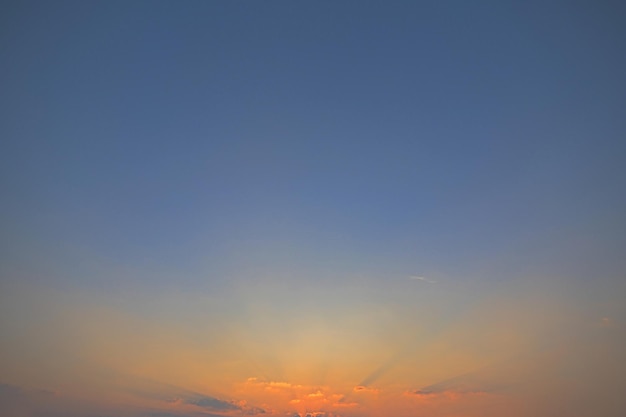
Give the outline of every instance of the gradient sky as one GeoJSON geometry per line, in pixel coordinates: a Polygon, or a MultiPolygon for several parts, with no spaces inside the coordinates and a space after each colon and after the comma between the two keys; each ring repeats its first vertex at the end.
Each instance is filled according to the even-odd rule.
{"type": "Polygon", "coordinates": [[[8,1],[0,9],[0,414],[12,417],[233,417],[252,415],[295,417],[621,417],[626,415],[626,32],[626,7],[619,1],[548,2],[468,1],[182,1],[118,2],[8,1]]]}

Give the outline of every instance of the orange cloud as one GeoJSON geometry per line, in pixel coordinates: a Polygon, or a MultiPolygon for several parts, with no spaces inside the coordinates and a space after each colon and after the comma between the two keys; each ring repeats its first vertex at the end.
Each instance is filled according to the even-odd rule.
{"type": "Polygon", "coordinates": [[[342,408],[351,408],[359,406],[359,404],[355,402],[336,402],[332,404],[333,407],[342,408]]]}
{"type": "MultiPolygon", "coordinates": [[[[253,399],[271,402],[272,408],[288,412],[292,415],[297,414],[304,416],[312,413],[308,410],[319,410],[332,406],[332,403],[336,402],[336,395],[332,394],[328,386],[319,386],[298,384],[285,381],[267,381],[255,377],[247,379],[242,388],[242,392],[253,399]]],[[[329,416],[328,411],[323,411],[325,416],[329,416]]]]}
{"type": "MultiPolygon", "coordinates": [[[[325,385],[310,385],[293,383],[285,381],[269,381],[253,377],[247,379],[240,387],[240,396],[247,397],[252,402],[267,410],[267,415],[284,414],[292,417],[296,416],[305,417],[341,417],[336,413],[341,410],[353,409],[361,405],[355,401],[348,401],[345,395],[337,392],[325,385]]],[[[364,393],[377,394],[377,389],[365,387],[358,387],[359,391],[364,393]]]]}

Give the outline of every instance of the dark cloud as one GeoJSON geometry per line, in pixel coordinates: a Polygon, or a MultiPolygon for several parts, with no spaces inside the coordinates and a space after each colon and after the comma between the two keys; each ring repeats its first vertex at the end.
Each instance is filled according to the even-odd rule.
{"type": "Polygon", "coordinates": [[[19,397],[20,396],[24,395],[24,390],[21,388],[13,385],[2,383],[0,383],[0,399],[11,398],[19,397]]]}
{"type": "Polygon", "coordinates": [[[175,413],[165,412],[150,412],[143,415],[146,417],[184,417],[183,415],[175,413]]]}
{"type": "Polygon", "coordinates": [[[114,415],[108,414],[104,414],[95,412],[91,413],[79,412],[73,412],[66,410],[45,410],[32,413],[34,414],[29,414],[29,416],[36,417],[118,417],[119,414],[114,415]]]}
{"type": "Polygon", "coordinates": [[[240,409],[240,407],[232,403],[208,396],[190,391],[185,391],[182,396],[179,397],[184,403],[199,406],[197,407],[207,408],[215,410],[235,410],[240,409]]]}
{"type": "Polygon", "coordinates": [[[0,383],[0,416],[22,415],[26,415],[28,410],[34,409],[38,407],[41,408],[42,404],[46,404],[54,400],[54,393],[50,391],[39,389],[24,388],[19,386],[4,383],[0,383]]]}
{"type": "Polygon", "coordinates": [[[327,417],[328,415],[327,413],[322,411],[317,411],[319,412],[310,412],[303,414],[301,414],[297,413],[292,416],[294,417],[327,417]]]}
{"type": "Polygon", "coordinates": [[[164,412],[158,411],[156,412],[149,412],[142,415],[142,417],[224,417],[223,415],[207,413],[203,413],[199,414],[196,413],[192,414],[187,413],[179,414],[181,413],[164,412]]]}
{"type": "Polygon", "coordinates": [[[0,416],[25,415],[24,410],[28,408],[26,406],[29,402],[28,397],[23,389],[19,387],[10,384],[0,383],[0,416]]]}
{"type": "Polygon", "coordinates": [[[150,380],[140,379],[135,380],[129,380],[127,385],[124,390],[140,397],[159,400],[171,403],[176,402],[192,405],[213,411],[226,411],[241,410],[241,407],[231,402],[223,400],[207,395],[173,385],[150,380]]]}
{"type": "Polygon", "coordinates": [[[489,377],[489,375],[482,371],[478,371],[462,374],[424,387],[409,393],[416,395],[422,395],[422,396],[448,392],[463,394],[480,393],[492,393],[505,389],[508,385],[504,383],[495,381],[489,377]]]}
{"type": "Polygon", "coordinates": [[[150,417],[224,417],[219,413],[224,413],[240,415],[259,415],[266,414],[266,410],[242,402],[243,406],[237,402],[222,399],[178,386],[146,378],[124,375],[114,375],[113,385],[123,391],[139,397],[168,403],[168,411],[151,410],[152,414],[148,413],[141,416],[150,417]],[[198,407],[197,412],[177,412],[169,407],[177,404],[183,404],[198,407]]]}
{"type": "Polygon", "coordinates": [[[178,402],[199,407],[196,412],[180,411],[182,412],[161,411],[157,409],[131,410],[123,407],[115,410],[85,410],[83,405],[78,407],[82,410],[77,410],[77,404],[62,395],[58,396],[53,392],[41,389],[26,388],[0,382],[0,416],[15,417],[129,417],[223,417],[222,412],[228,413],[234,411],[239,415],[251,415],[264,414],[266,410],[256,407],[241,407],[233,403],[179,387],[158,382],[130,377],[125,382],[124,390],[139,397],[160,400],[166,402],[178,402]]]}
{"type": "Polygon", "coordinates": [[[9,398],[16,398],[30,396],[49,396],[55,394],[51,391],[40,389],[29,389],[18,386],[5,383],[0,383],[0,399],[9,398]]]}

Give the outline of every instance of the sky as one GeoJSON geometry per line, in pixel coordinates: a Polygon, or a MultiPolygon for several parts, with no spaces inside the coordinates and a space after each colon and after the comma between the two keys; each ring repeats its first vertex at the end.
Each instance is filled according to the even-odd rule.
{"type": "Polygon", "coordinates": [[[621,417],[626,415],[626,129],[626,6],[618,1],[269,1],[4,1],[0,9],[0,414],[12,417],[501,417],[621,417]]]}

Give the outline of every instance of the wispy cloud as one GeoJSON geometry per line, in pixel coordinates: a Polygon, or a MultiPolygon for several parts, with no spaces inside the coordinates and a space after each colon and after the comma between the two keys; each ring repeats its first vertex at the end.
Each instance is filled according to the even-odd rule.
{"type": "Polygon", "coordinates": [[[435,284],[437,281],[429,279],[425,277],[416,275],[412,275],[408,277],[412,280],[425,282],[431,284],[435,284]]]}
{"type": "Polygon", "coordinates": [[[614,327],[614,323],[612,319],[608,317],[602,317],[597,324],[601,327],[605,327],[606,328],[610,327],[614,327]]]}
{"type": "Polygon", "coordinates": [[[126,377],[126,387],[121,387],[124,391],[128,392],[136,396],[163,401],[168,403],[193,405],[206,410],[215,411],[226,411],[243,410],[240,406],[233,402],[220,399],[177,386],[152,380],[140,378],[126,377]]]}
{"type": "Polygon", "coordinates": [[[439,395],[455,396],[462,395],[467,395],[488,394],[500,391],[507,387],[507,383],[496,381],[483,370],[463,374],[414,390],[408,392],[405,394],[423,397],[431,397],[439,395]]]}

